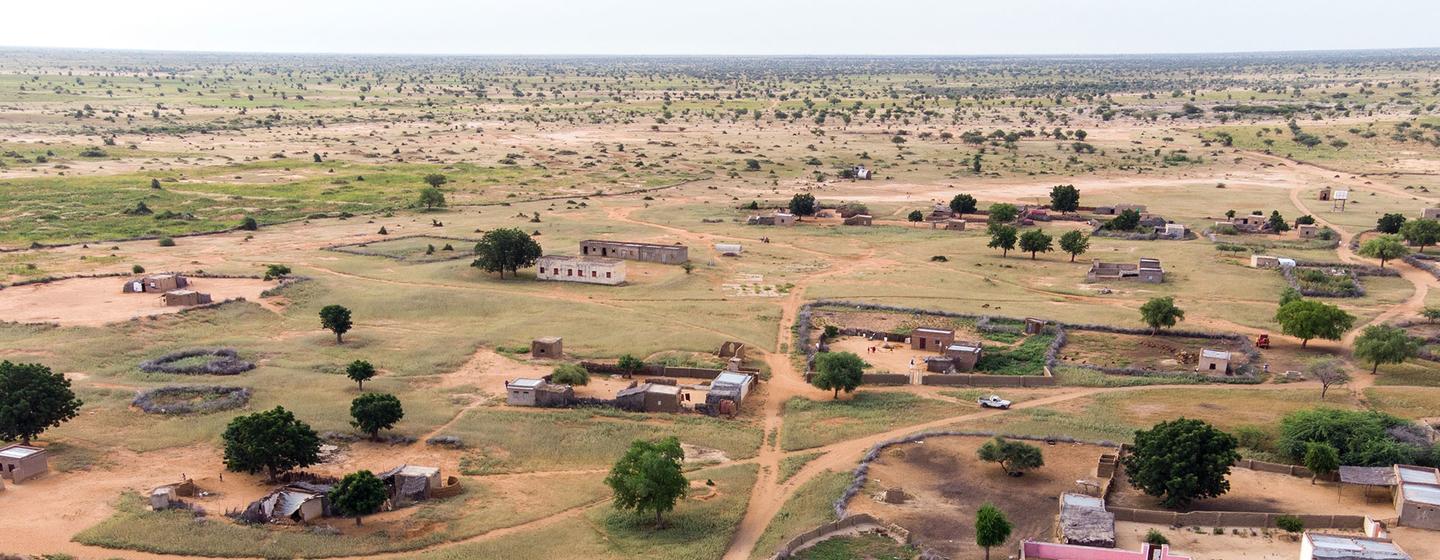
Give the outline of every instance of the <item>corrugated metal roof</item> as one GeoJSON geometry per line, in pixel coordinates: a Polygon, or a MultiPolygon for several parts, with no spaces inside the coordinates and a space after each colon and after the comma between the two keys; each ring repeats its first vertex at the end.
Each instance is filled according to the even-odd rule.
{"type": "Polygon", "coordinates": [[[525,378],[519,378],[507,384],[507,387],[522,388],[538,388],[546,382],[541,379],[525,378]]]}
{"type": "Polygon", "coordinates": [[[712,381],[711,386],[725,384],[744,385],[752,382],[753,378],[752,375],[733,372],[720,372],[712,381]]]}
{"type": "Polygon", "coordinates": [[[1373,539],[1336,535],[1313,533],[1307,533],[1306,537],[1313,546],[1313,558],[1317,560],[1411,560],[1410,556],[1392,542],[1373,539]]]}
{"type": "Polygon", "coordinates": [[[1231,352],[1207,349],[1202,349],[1202,357],[1214,359],[1228,360],[1231,359],[1231,352]]]}
{"type": "Polygon", "coordinates": [[[22,459],[34,455],[43,451],[41,448],[29,447],[17,444],[5,448],[0,450],[0,457],[15,459],[22,459]]]}

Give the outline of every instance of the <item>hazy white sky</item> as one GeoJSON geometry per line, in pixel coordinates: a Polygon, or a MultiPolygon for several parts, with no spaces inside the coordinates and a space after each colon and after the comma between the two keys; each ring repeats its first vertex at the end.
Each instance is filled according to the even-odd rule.
{"type": "Polygon", "coordinates": [[[1029,54],[1196,52],[1440,47],[1434,26],[1440,19],[1440,0],[1214,0],[1191,2],[1168,0],[837,0],[585,0],[568,2],[525,0],[64,0],[3,2],[0,45],[62,47],[268,52],[495,54],[1029,54]]]}

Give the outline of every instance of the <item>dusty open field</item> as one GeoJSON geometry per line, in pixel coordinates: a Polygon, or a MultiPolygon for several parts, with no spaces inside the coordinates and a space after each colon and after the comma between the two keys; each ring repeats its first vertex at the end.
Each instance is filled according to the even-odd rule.
{"type": "MultiPolygon", "coordinates": [[[[122,293],[121,286],[126,278],[77,278],[8,288],[0,291],[0,315],[11,321],[26,323],[53,323],[72,326],[99,326],[128,320],[181,311],[185,306],[166,306],[159,293],[122,293]]],[[[200,278],[193,280],[188,289],[210,294],[215,302],[239,298],[261,302],[260,293],[275,286],[275,282],[251,279],[200,278]]]]}

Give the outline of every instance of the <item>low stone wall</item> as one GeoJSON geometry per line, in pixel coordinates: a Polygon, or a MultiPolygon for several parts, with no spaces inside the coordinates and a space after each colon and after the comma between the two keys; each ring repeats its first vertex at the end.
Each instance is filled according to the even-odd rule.
{"type": "Polygon", "coordinates": [[[879,531],[883,531],[902,544],[911,544],[909,532],[897,526],[892,525],[888,526],[868,513],[861,513],[828,523],[794,537],[781,546],[772,557],[773,560],[783,560],[789,558],[794,554],[804,548],[806,544],[834,535],[847,532],[860,527],[869,527],[879,531]]]}
{"type": "Polygon", "coordinates": [[[449,476],[441,487],[431,488],[430,497],[436,499],[453,497],[462,493],[464,489],[457,476],[449,476]]]}
{"type": "Polygon", "coordinates": [[[911,376],[905,374],[883,373],[864,373],[862,376],[862,385],[907,385],[911,383],[911,376]]]}
{"type": "Polygon", "coordinates": [[[1344,515],[1288,514],[1256,512],[1198,511],[1186,513],[1118,507],[1110,507],[1106,508],[1115,515],[1115,520],[1160,525],[1202,527],[1242,527],[1275,528],[1277,518],[1288,515],[1300,518],[1304,523],[1306,529],[1336,529],[1359,530],[1363,528],[1365,516],[1344,515]]]}
{"type": "MultiPolygon", "coordinates": [[[[674,367],[655,364],[647,364],[633,374],[635,375],[647,377],[670,377],[712,380],[726,370],[718,369],[679,367],[674,367]]],[[[583,361],[578,364],[592,374],[621,375],[627,373],[615,364],[583,361]]],[[[743,369],[739,372],[755,375],[759,380],[759,371],[743,369]]]]}
{"type": "Polygon", "coordinates": [[[995,387],[1049,387],[1057,384],[1056,378],[1047,376],[995,375],[975,374],[928,374],[921,378],[921,385],[938,386],[995,387]]]}

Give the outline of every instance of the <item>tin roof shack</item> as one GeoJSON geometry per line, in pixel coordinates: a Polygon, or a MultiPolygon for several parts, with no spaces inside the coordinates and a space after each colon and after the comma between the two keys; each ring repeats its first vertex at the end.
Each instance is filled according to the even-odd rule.
{"type": "Polygon", "coordinates": [[[563,357],[563,339],[560,337],[541,337],[532,340],[531,353],[532,358],[539,359],[559,359],[563,357]]]}
{"type": "Polygon", "coordinates": [[[680,244],[666,245],[662,244],[599,240],[585,240],[580,242],[581,254],[587,256],[593,256],[667,264],[681,264],[688,261],[688,247],[680,244]]]}
{"type": "Polygon", "coordinates": [[[732,400],[738,408],[748,395],[753,386],[755,379],[754,375],[736,372],[726,371],[717,375],[711,382],[709,391],[706,397],[706,404],[717,404],[722,400],[732,400]]]}
{"type": "Polygon", "coordinates": [[[11,444],[0,449],[0,478],[8,479],[17,484],[29,479],[42,475],[48,471],[48,451],[42,448],[16,444],[11,444]]]}
{"type": "Polygon", "coordinates": [[[1059,525],[1058,529],[1060,541],[1066,544],[1096,547],[1115,548],[1115,515],[1105,509],[1104,499],[1081,494],[1063,493],[1060,498],[1059,525]]]}
{"type": "Polygon", "coordinates": [[[377,475],[385,485],[393,506],[398,506],[430,499],[432,495],[432,490],[440,488],[443,484],[439,467],[403,464],[390,470],[377,475]]]}
{"type": "Polygon", "coordinates": [[[246,508],[239,516],[241,520],[252,523],[307,523],[333,514],[327,495],[331,485],[297,482],[279,488],[250,504],[246,508]]]}
{"type": "Polygon", "coordinates": [[[1211,375],[1222,374],[1229,375],[1232,370],[1231,366],[1232,354],[1227,351],[1208,349],[1201,349],[1197,370],[1201,373],[1211,375]]]}
{"type": "Polygon", "coordinates": [[[871,226],[873,222],[872,216],[867,214],[858,214],[844,219],[843,224],[850,226],[871,226]]]}
{"type": "Polygon", "coordinates": [[[910,339],[911,348],[917,350],[928,350],[943,354],[946,348],[955,342],[954,330],[922,327],[912,331],[910,339]]]}
{"type": "Polygon", "coordinates": [[[187,287],[190,283],[183,275],[172,273],[145,276],[127,281],[122,288],[123,293],[162,293],[187,287]]]}
{"type": "Polygon", "coordinates": [[[179,498],[196,496],[199,490],[193,480],[186,480],[179,483],[166,484],[155,488],[150,492],[150,504],[152,509],[156,511],[168,509],[185,507],[185,503],[179,498]]]}
{"type": "Polygon", "coordinates": [[[714,246],[715,250],[723,256],[737,257],[742,253],[743,249],[742,245],[738,243],[716,243],[714,246]]]}
{"type": "Polygon", "coordinates": [[[1440,471],[1434,468],[1409,465],[1394,465],[1397,485],[1393,500],[1397,511],[1397,525],[1432,530],[1440,530],[1440,471]]]}
{"type": "Polygon", "coordinates": [[[567,406],[574,401],[574,389],[568,385],[550,383],[542,379],[526,378],[521,378],[506,383],[507,393],[506,400],[508,405],[515,406],[542,407],[560,407],[567,406]]]}
{"type": "Polygon", "coordinates": [[[1087,273],[1087,282],[1092,283],[1111,280],[1135,279],[1145,283],[1164,283],[1164,273],[1159,260],[1151,258],[1140,258],[1138,264],[1133,265],[1125,263],[1108,263],[1095,260],[1087,273]]]}
{"type": "Polygon", "coordinates": [[[619,391],[616,396],[617,406],[626,410],[642,412],[658,412],[677,413],[682,411],[680,388],[675,385],[667,385],[652,383],[643,383],[619,391]]]}
{"type": "Polygon", "coordinates": [[[1338,535],[1310,532],[1306,531],[1302,538],[1299,560],[1411,560],[1412,557],[1397,545],[1387,539],[1346,535],[1338,535]]]}
{"type": "Polygon", "coordinates": [[[625,281],[626,273],[624,260],[597,257],[547,255],[541,257],[537,262],[537,280],[576,282],[609,285],[619,285],[625,281]]]}
{"type": "Polygon", "coordinates": [[[173,290],[163,294],[162,298],[166,306],[191,306],[212,303],[213,300],[210,294],[202,293],[191,290],[173,290]]]}
{"type": "Polygon", "coordinates": [[[957,371],[966,372],[974,369],[982,355],[982,348],[980,343],[976,342],[962,342],[948,345],[945,350],[945,356],[951,358],[953,367],[957,371]]]}

